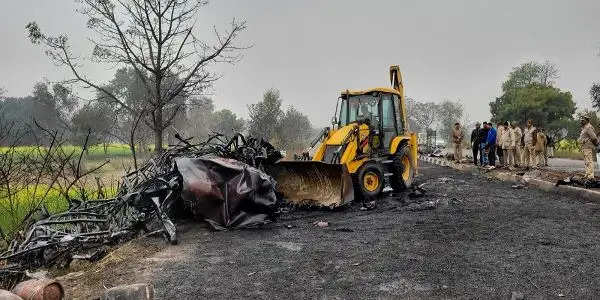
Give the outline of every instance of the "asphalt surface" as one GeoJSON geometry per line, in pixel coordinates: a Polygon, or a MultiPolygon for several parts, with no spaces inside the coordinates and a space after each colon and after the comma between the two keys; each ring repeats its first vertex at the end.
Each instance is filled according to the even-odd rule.
{"type": "Polygon", "coordinates": [[[224,232],[212,232],[202,226],[190,225],[183,226],[180,245],[170,246],[146,259],[151,264],[144,267],[145,279],[155,284],[157,299],[359,299],[392,298],[430,299],[441,298],[510,298],[512,292],[521,292],[527,298],[594,298],[600,295],[600,246],[599,205],[527,188],[518,190],[512,189],[510,184],[423,163],[418,183],[425,183],[426,195],[418,200],[428,205],[416,204],[403,195],[381,199],[376,209],[362,212],[355,206],[339,211],[295,211],[283,214],[280,221],[262,229],[224,232]],[[324,228],[313,225],[317,221],[329,221],[329,226],[324,228]],[[434,209],[418,210],[425,207],[434,209]]]}
{"type": "MultiPolygon", "coordinates": [[[[547,167],[553,170],[571,172],[584,172],[585,168],[583,160],[579,160],[560,158],[551,158],[548,162],[549,166],[547,167]]],[[[596,167],[595,171],[596,175],[600,175],[600,170],[596,167]]]]}

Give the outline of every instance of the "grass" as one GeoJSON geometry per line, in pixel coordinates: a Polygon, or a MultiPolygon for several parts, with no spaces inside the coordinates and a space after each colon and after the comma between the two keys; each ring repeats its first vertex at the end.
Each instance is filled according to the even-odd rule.
{"type": "MultiPolygon", "coordinates": [[[[0,228],[4,234],[10,237],[17,231],[21,229],[21,225],[26,215],[40,205],[44,205],[50,214],[54,214],[66,211],[68,208],[68,203],[65,197],[60,193],[58,189],[44,185],[38,185],[37,188],[32,185],[20,188],[10,199],[5,195],[0,195],[0,228]]],[[[106,197],[114,197],[117,193],[116,186],[112,185],[107,187],[103,188],[103,192],[106,197]]],[[[90,199],[97,199],[99,194],[97,188],[89,189],[87,197],[90,199]]],[[[69,197],[76,199],[81,199],[77,190],[74,188],[69,191],[69,197]]]]}

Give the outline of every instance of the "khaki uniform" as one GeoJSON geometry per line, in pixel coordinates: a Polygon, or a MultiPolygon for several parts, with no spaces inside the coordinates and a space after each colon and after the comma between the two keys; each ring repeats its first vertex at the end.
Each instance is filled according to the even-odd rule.
{"type": "Polygon", "coordinates": [[[522,162],[523,166],[530,167],[535,167],[536,165],[535,152],[533,138],[533,134],[536,128],[532,126],[531,128],[525,128],[523,132],[524,138],[524,145],[522,157],[522,162]]]}
{"type": "Polygon", "coordinates": [[[542,132],[538,132],[536,136],[535,152],[536,164],[538,166],[544,166],[545,162],[545,156],[546,146],[547,142],[545,134],[542,132]]]}
{"type": "Polygon", "coordinates": [[[594,129],[592,125],[588,123],[582,129],[578,141],[580,144],[584,155],[585,171],[585,177],[589,179],[594,179],[594,154],[598,140],[594,129]]]}
{"type": "Polygon", "coordinates": [[[496,140],[497,152],[499,160],[499,165],[505,165],[505,158],[503,154],[503,149],[502,144],[503,146],[503,140],[505,129],[506,128],[502,125],[497,127],[497,136],[496,140]]]}
{"type": "Polygon", "coordinates": [[[454,144],[454,158],[456,162],[461,162],[462,158],[462,142],[464,138],[464,134],[460,128],[459,129],[453,128],[452,133],[453,140],[454,144]]]}
{"type": "Polygon", "coordinates": [[[514,159],[515,157],[515,165],[520,166],[522,163],[522,156],[523,148],[521,145],[521,139],[523,134],[521,128],[517,126],[513,129],[513,130],[515,146],[514,159]]]}
{"type": "Polygon", "coordinates": [[[515,130],[509,127],[503,130],[502,138],[501,138],[504,160],[504,166],[512,167],[515,163],[514,155],[515,149],[515,130]]]}

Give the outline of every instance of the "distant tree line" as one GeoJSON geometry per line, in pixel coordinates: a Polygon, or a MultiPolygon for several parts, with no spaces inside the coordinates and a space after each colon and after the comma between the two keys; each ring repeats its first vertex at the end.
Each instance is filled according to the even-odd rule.
{"type": "MultiPolygon", "coordinates": [[[[32,95],[24,97],[0,97],[0,116],[4,123],[13,123],[20,129],[20,134],[11,141],[23,145],[39,144],[39,128],[34,122],[44,128],[64,134],[75,145],[80,145],[87,137],[89,145],[107,145],[111,143],[119,143],[130,144],[132,151],[146,151],[153,142],[153,129],[143,105],[146,96],[146,90],[133,69],[122,68],[116,71],[114,78],[101,88],[119,96],[130,109],[127,109],[105,97],[104,92],[98,92],[92,101],[84,101],[63,85],[40,82],[34,85],[32,95]]],[[[249,117],[247,121],[227,109],[216,110],[212,99],[204,96],[182,97],[178,101],[178,108],[169,127],[165,128],[166,143],[176,143],[173,132],[195,138],[199,141],[206,139],[209,135],[217,133],[230,137],[236,132],[247,133],[271,142],[282,149],[301,150],[305,148],[312,133],[312,126],[308,117],[292,106],[282,109],[282,101],[279,91],[275,89],[270,89],[265,92],[262,100],[248,106],[249,117]]]]}

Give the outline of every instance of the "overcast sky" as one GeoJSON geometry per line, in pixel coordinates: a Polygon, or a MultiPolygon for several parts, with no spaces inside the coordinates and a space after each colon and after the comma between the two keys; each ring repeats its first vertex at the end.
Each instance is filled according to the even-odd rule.
{"type": "MultiPolygon", "coordinates": [[[[388,68],[390,64],[399,64],[404,75],[406,95],[422,101],[461,100],[471,120],[489,119],[489,102],[499,95],[501,83],[514,66],[530,60],[550,60],[560,68],[560,76],[556,85],[561,89],[571,91],[579,107],[590,107],[588,89],[594,81],[600,81],[600,1],[518,0],[483,1],[479,0],[400,1],[318,0],[289,1],[275,0],[213,0],[203,10],[197,25],[207,29],[215,26],[225,29],[232,18],[246,19],[248,27],[239,40],[254,47],[245,51],[243,60],[235,65],[222,65],[214,68],[223,76],[212,91],[217,108],[227,108],[242,116],[247,117],[247,104],[259,101],[267,88],[279,88],[285,105],[293,105],[308,115],[316,126],[326,126],[334,110],[339,91],[348,88],[357,89],[389,85],[388,68]]],[[[35,20],[46,31],[53,34],[64,33],[69,35],[76,53],[89,54],[91,47],[86,38],[85,19],[74,11],[77,6],[74,0],[2,0],[0,19],[0,87],[4,87],[10,96],[22,96],[30,94],[34,83],[46,79],[53,81],[66,78],[68,74],[52,65],[41,49],[33,46],[26,38],[24,27],[27,22],[35,20]]],[[[104,66],[85,66],[90,76],[101,82],[109,79],[115,71],[104,66]]]]}

